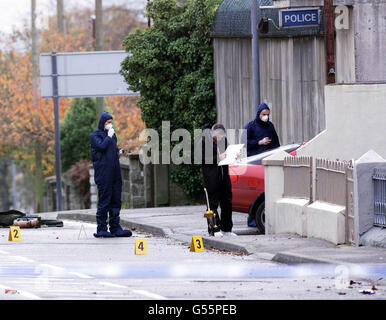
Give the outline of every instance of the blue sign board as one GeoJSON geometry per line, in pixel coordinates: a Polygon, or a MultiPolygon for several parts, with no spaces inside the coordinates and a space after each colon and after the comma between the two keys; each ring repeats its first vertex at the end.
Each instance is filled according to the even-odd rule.
{"type": "Polygon", "coordinates": [[[279,19],[280,27],[288,28],[289,27],[308,27],[319,26],[320,20],[319,8],[297,8],[295,9],[284,9],[279,11],[279,19]]]}

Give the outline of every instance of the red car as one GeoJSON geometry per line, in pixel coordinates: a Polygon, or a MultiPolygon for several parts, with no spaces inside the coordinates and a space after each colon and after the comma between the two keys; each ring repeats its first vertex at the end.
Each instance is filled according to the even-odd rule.
{"type": "Polygon", "coordinates": [[[264,177],[264,167],[262,164],[262,160],[279,150],[285,151],[292,155],[296,155],[296,151],[302,144],[290,144],[253,156],[248,157],[241,160],[237,164],[229,165],[229,172],[232,185],[232,210],[234,211],[248,213],[253,216],[255,216],[256,224],[259,231],[264,234],[265,232],[265,192],[264,177]]]}

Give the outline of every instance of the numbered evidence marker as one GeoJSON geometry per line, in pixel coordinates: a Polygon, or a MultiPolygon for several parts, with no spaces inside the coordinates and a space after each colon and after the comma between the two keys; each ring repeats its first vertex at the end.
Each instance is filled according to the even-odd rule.
{"type": "Polygon", "coordinates": [[[190,251],[193,252],[204,252],[204,248],[203,241],[201,236],[193,236],[191,242],[190,247],[190,251]]]}
{"type": "Polygon", "coordinates": [[[9,234],[8,241],[21,241],[20,227],[18,226],[11,226],[9,230],[9,234]]]}
{"type": "Polygon", "coordinates": [[[136,256],[138,254],[140,255],[147,254],[147,243],[145,238],[141,239],[136,239],[135,242],[135,252],[136,256]]]}

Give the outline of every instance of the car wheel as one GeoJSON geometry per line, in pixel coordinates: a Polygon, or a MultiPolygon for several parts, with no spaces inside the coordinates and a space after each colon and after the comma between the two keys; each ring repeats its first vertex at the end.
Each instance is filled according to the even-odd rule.
{"type": "Polygon", "coordinates": [[[263,234],[265,234],[265,203],[264,201],[261,203],[260,204],[255,212],[255,217],[256,225],[259,231],[263,234]]]}

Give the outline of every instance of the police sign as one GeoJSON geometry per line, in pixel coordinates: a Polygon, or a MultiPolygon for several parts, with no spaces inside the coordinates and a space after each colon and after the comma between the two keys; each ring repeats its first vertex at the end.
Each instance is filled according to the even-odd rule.
{"type": "Polygon", "coordinates": [[[319,8],[298,8],[294,9],[284,9],[279,11],[279,19],[280,27],[310,27],[319,26],[320,22],[320,12],[319,8]]]}

